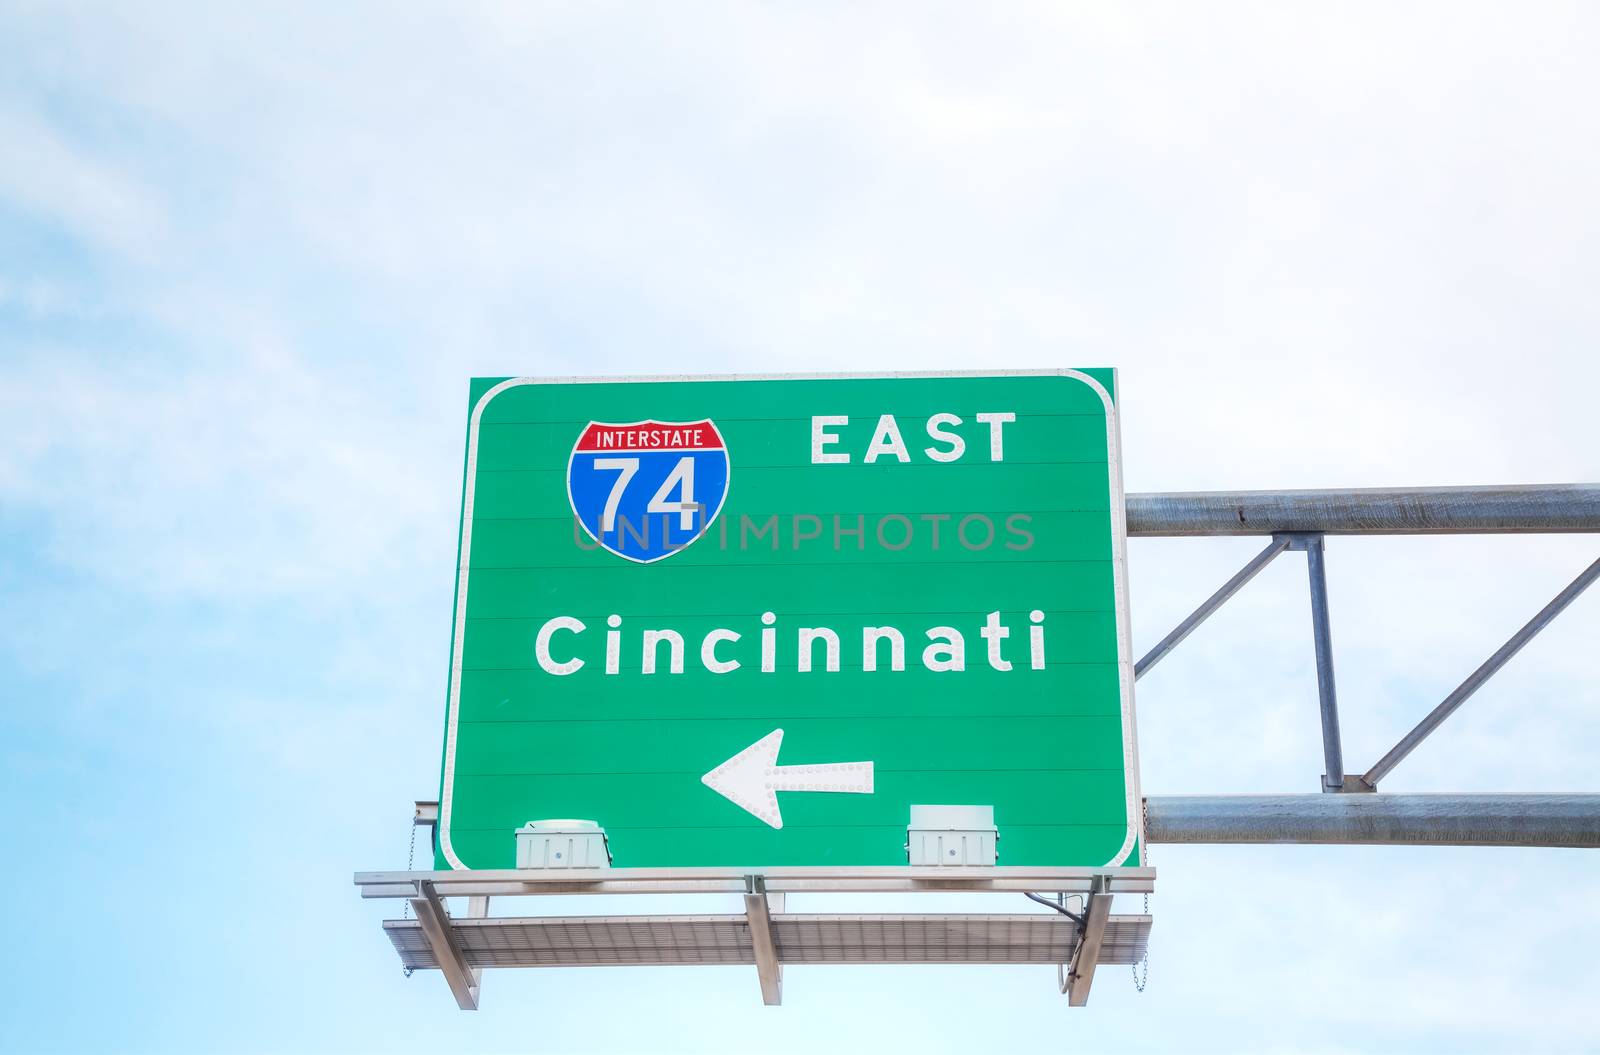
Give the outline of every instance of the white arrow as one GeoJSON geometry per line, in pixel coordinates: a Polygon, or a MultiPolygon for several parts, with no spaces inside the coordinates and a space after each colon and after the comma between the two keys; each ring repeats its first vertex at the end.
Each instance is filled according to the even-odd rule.
{"type": "Polygon", "coordinates": [[[783,824],[776,791],[831,792],[873,794],[873,765],[872,761],[780,766],[776,762],[784,733],[781,728],[775,730],[704,775],[703,783],[775,829],[781,829],[783,824]]]}

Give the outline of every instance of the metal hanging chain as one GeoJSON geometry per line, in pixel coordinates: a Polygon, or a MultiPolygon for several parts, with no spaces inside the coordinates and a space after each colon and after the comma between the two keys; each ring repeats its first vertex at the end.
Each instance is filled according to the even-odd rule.
{"type": "MultiPolygon", "coordinates": [[[[1148,982],[1149,972],[1149,945],[1147,936],[1146,950],[1141,962],[1130,966],[1137,992],[1143,993],[1148,982]],[[1141,975],[1141,965],[1144,970],[1141,975]]],[[[1150,895],[1147,890],[1143,897],[1144,914],[1148,916],[1150,911],[1150,895]]],[[[1145,851],[1145,862],[1149,863],[1148,847],[1145,851]]]]}
{"type": "MultiPolygon", "coordinates": [[[[414,870],[414,865],[416,834],[417,826],[414,819],[411,825],[410,844],[407,869],[408,873],[414,870]]],[[[410,902],[409,898],[403,898],[403,919],[410,919],[410,902]]],[[[404,966],[403,973],[406,978],[411,977],[414,971],[414,967],[404,966]]]]}
{"type": "MultiPolygon", "coordinates": [[[[1149,972],[1149,948],[1147,939],[1145,954],[1141,962],[1130,966],[1137,992],[1143,993],[1148,982],[1149,972]],[[1141,965],[1143,969],[1141,976],[1141,965]]],[[[1144,914],[1149,915],[1149,893],[1145,893],[1144,898],[1144,914]]]]}
{"type": "MultiPolygon", "coordinates": [[[[417,825],[412,823],[411,828],[407,870],[409,872],[414,870],[416,831],[417,825]]],[[[404,903],[404,909],[403,918],[409,918],[410,912],[410,903],[409,899],[402,899],[404,903]]]]}

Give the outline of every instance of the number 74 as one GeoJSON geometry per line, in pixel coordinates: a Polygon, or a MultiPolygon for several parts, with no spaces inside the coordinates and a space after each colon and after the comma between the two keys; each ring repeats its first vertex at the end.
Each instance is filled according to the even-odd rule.
{"type": "MultiPolygon", "coordinates": [[[[696,511],[700,508],[694,500],[694,458],[687,456],[680,459],[648,503],[646,513],[678,513],[680,529],[693,530],[696,511]],[[678,500],[668,502],[667,497],[675,486],[678,490],[678,500]]],[[[601,458],[595,460],[594,467],[598,470],[618,471],[618,475],[607,498],[602,514],[600,528],[602,534],[613,532],[617,513],[623,494],[640,467],[639,458],[601,458]]]]}

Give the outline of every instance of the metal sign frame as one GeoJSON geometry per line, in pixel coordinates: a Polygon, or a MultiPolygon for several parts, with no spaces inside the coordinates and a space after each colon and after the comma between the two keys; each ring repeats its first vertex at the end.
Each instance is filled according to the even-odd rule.
{"type": "MultiPolygon", "coordinates": [[[[797,962],[838,962],[805,958],[807,933],[875,933],[879,956],[866,960],[868,942],[832,949],[852,962],[939,962],[934,950],[965,934],[961,960],[1062,963],[1062,988],[1075,1007],[1086,1000],[1096,964],[1136,961],[1149,937],[1150,916],[1111,916],[1111,897],[1152,889],[1153,869],[769,869],[744,874],[732,869],[626,869],[558,874],[525,870],[357,873],[363,898],[405,898],[417,913],[418,921],[390,920],[383,924],[405,965],[440,968],[462,1008],[477,1008],[483,967],[657,962],[752,963],[767,1004],[781,1000],[781,968],[790,945],[797,962]],[[1085,912],[1009,916],[795,916],[784,912],[785,893],[840,891],[887,892],[946,891],[1084,894],[1085,912]],[[521,918],[489,916],[490,897],[653,892],[741,893],[747,909],[743,916],[521,918]],[[888,937],[928,932],[945,935],[945,944],[923,938],[918,959],[888,937]],[[691,958],[668,959],[651,935],[687,942],[691,958]],[[1040,943],[1007,944],[1016,927],[1046,934],[1040,943]],[[452,918],[445,899],[466,898],[466,913],[452,918]],[[497,961],[489,947],[517,949],[497,961]]],[[[1328,754],[1321,795],[1154,796],[1143,803],[1150,838],[1161,843],[1333,843],[1600,847],[1600,794],[1378,794],[1376,783],[1600,575],[1596,560],[1364,775],[1351,776],[1328,754]]],[[[1139,674],[1146,672],[1277,555],[1292,547],[1307,551],[1325,747],[1338,747],[1323,547],[1325,534],[1600,532],[1600,484],[1535,486],[1128,495],[1125,514],[1131,536],[1279,536],[1139,662],[1139,674]]],[[[438,804],[418,802],[414,824],[435,824],[438,804]]]]}

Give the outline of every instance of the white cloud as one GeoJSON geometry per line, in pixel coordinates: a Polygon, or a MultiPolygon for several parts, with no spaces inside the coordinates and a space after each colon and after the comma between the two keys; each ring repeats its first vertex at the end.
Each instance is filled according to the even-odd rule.
{"type": "Polygon", "coordinates": [[[0,198],[47,216],[86,241],[142,260],[156,254],[166,233],[166,216],[137,180],[114,160],[92,157],[35,114],[0,104],[0,198]]]}

